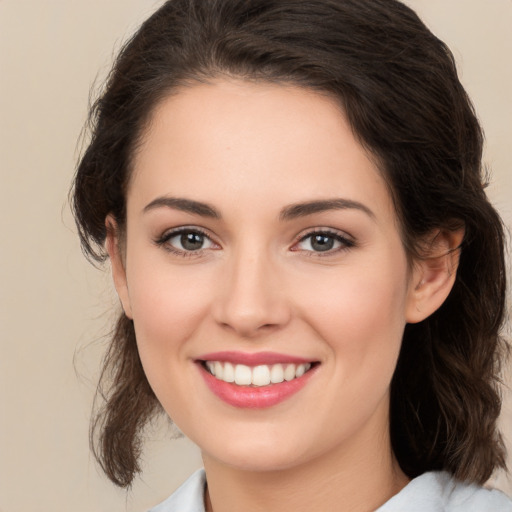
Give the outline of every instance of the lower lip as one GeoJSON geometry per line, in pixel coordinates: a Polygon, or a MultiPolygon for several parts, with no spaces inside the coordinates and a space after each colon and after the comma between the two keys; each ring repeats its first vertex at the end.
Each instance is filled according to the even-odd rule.
{"type": "Polygon", "coordinates": [[[234,407],[252,409],[262,409],[274,406],[286,400],[303,388],[315,371],[316,367],[310,370],[300,377],[293,380],[261,387],[245,386],[241,386],[223,381],[216,378],[210,373],[199,363],[200,372],[210,390],[221,400],[234,407]]]}

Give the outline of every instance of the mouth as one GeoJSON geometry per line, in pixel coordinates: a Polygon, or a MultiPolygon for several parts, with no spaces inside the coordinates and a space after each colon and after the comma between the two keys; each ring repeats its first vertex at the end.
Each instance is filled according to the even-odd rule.
{"type": "Polygon", "coordinates": [[[292,381],[301,377],[318,363],[311,362],[298,364],[292,363],[283,364],[279,363],[270,365],[264,364],[254,366],[250,366],[243,364],[235,364],[225,361],[218,361],[209,360],[200,362],[203,368],[218,380],[240,386],[263,387],[292,381]]]}
{"type": "Polygon", "coordinates": [[[224,402],[234,407],[250,409],[261,409],[273,406],[286,400],[299,391],[309,382],[319,366],[320,362],[291,356],[269,353],[244,354],[236,352],[219,352],[206,355],[196,360],[202,376],[209,390],[224,402]]]}

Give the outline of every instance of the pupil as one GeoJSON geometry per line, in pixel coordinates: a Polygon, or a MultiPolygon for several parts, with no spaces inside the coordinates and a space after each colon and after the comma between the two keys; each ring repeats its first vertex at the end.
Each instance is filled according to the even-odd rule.
{"type": "Polygon", "coordinates": [[[196,233],[186,233],[181,235],[181,243],[183,248],[190,251],[195,250],[201,249],[204,241],[203,235],[196,233]]]}
{"type": "Polygon", "coordinates": [[[333,248],[334,244],[334,240],[332,237],[324,235],[315,235],[313,238],[311,243],[312,247],[315,251],[327,251],[333,248]]]}

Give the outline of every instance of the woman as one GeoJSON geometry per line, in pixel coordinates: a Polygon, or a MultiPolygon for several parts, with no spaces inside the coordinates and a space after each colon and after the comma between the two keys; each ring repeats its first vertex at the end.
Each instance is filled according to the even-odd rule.
{"type": "Polygon", "coordinates": [[[196,474],[156,511],[315,510],[512,510],[512,503],[501,493],[480,488],[495,469],[505,467],[505,454],[496,423],[501,408],[496,378],[505,347],[498,334],[504,317],[505,275],[502,223],[485,196],[481,170],[482,134],[468,98],[459,81],[450,52],[407,7],[393,0],[211,0],[170,0],[148,19],[119,55],[104,92],[92,111],[92,139],[78,166],[72,202],[83,246],[93,260],[110,259],[122,310],[103,371],[110,378],[105,405],[93,423],[95,455],[112,482],[127,487],[137,473],[143,426],[162,409],[201,448],[205,469],[196,474]]]}

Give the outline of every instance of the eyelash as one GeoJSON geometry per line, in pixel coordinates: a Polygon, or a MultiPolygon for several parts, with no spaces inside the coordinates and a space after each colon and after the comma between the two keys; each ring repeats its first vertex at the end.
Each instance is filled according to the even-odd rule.
{"type": "MultiPolygon", "coordinates": [[[[314,237],[316,235],[320,235],[340,243],[340,247],[324,251],[302,250],[308,257],[327,257],[350,249],[356,246],[354,241],[346,236],[341,234],[340,232],[328,229],[319,228],[309,232],[301,237],[294,243],[294,247],[303,242],[314,237]]],[[[301,251],[301,249],[291,249],[295,251],[301,251]]]]}
{"type": "Polygon", "coordinates": [[[184,258],[201,256],[206,249],[202,248],[197,250],[180,250],[168,243],[171,239],[185,234],[199,235],[211,243],[216,245],[207,233],[199,228],[195,227],[182,227],[164,233],[163,235],[154,241],[156,245],[171,253],[184,258]]]}
{"type": "MultiPolygon", "coordinates": [[[[298,238],[294,243],[291,250],[295,252],[302,252],[309,257],[327,257],[348,250],[356,245],[354,241],[336,231],[328,229],[315,229],[298,238]],[[340,247],[323,251],[306,250],[295,248],[298,244],[319,235],[331,239],[340,244],[340,247]]],[[[162,247],[169,252],[184,258],[201,256],[205,250],[210,248],[202,248],[195,250],[180,250],[168,243],[171,239],[185,234],[198,235],[209,241],[212,244],[217,245],[206,232],[199,228],[195,227],[182,227],[167,232],[154,241],[157,246],[162,247]]]]}

